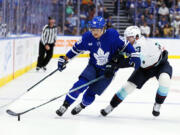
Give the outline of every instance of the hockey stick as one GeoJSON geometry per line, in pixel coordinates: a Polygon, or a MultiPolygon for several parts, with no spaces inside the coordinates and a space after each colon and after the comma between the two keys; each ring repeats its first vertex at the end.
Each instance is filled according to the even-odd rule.
{"type": "Polygon", "coordinates": [[[20,115],[24,114],[38,108],[47,104],[62,97],[63,96],[69,94],[78,90],[84,87],[94,83],[98,81],[99,81],[99,80],[104,78],[103,74],[102,76],[99,77],[93,80],[89,81],[89,82],[78,87],[73,89],[72,90],[61,95],[53,98],[50,100],[44,103],[37,106],[31,108],[25,111],[18,113],[17,113],[13,111],[8,109],[8,110],[5,111],[10,115],[14,116],[18,116],[18,121],[20,121],[20,115]]]}
{"type": "Polygon", "coordinates": [[[17,100],[21,97],[26,93],[30,91],[32,89],[39,84],[52,75],[59,70],[57,69],[55,70],[46,76],[38,82],[29,88],[24,92],[13,100],[9,103],[2,106],[0,106],[0,109],[10,105],[11,104],[17,100]]]}

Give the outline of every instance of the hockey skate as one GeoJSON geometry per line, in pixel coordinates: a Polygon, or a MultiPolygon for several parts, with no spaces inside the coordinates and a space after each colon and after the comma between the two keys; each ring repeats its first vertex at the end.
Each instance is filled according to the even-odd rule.
{"type": "Polygon", "coordinates": [[[102,116],[106,116],[107,115],[111,112],[112,112],[114,108],[110,105],[109,104],[106,108],[101,110],[100,112],[102,116]]]}
{"type": "Polygon", "coordinates": [[[161,104],[155,103],[153,107],[153,111],[152,112],[153,116],[157,116],[156,117],[160,115],[160,110],[161,104]]]}
{"type": "Polygon", "coordinates": [[[77,105],[71,112],[72,115],[75,115],[81,112],[81,110],[85,108],[85,106],[81,103],[77,105]]]}
{"type": "Polygon", "coordinates": [[[56,111],[56,114],[59,116],[61,116],[66,112],[67,108],[66,107],[62,105],[63,106],[59,106],[61,107],[56,111]]]}
{"type": "Polygon", "coordinates": [[[66,111],[70,105],[69,103],[65,101],[61,107],[60,105],[60,107],[56,112],[56,113],[58,116],[62,116],[66,111]]]}

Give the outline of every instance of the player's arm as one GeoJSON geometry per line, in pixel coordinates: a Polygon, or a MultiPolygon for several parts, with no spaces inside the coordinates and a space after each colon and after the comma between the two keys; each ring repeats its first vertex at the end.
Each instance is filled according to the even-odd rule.
{"type": "Polygon", "coordinates": [[[141,63],[140,56],[139,52],[136,52],[134,48],[130,43],[126,43],[123,48],[124,48],[123,52],[125,52],[129,58],[130,64],[132,65],[133,64],[136,70],[137,69],[140,67],[141,63]]]}
{"type": "Polygon", "coordinates": [[[119,49],[120,47],[120,53],[125,52],[129,58],[131,64],[134,63],[135,67],[135,69],[138,69],[140,66],[141,62],[139,53],[135,51],[134,47],[128,42],[127,42],[123,39],[122,38],[118,33],[114,34],[116,35],[115,42],[118,46],[119,49]]]}
{"type": "Polygon", "coordinates": [[[58,62],[58,70],[61,71],[66,68],[66,64],[69,62],[67,61],[73,58],[84,51],[87,50],[85,46],[85,39],[83,35],[82,40],[80,40],[77,42],[75,44],[66,54],[65,56],[60,56],[58,62]]]}
{"type": "Polygon", "coordinates": [[[85,44],[83,40],[84,40],[83,38],[81,41],[80,39],[77,43],[76,41],[75,45],[67,52],[66,57],[69,59],[71,59],[81,53],[87,49],[84,47],[84,43],[85,44]]]}

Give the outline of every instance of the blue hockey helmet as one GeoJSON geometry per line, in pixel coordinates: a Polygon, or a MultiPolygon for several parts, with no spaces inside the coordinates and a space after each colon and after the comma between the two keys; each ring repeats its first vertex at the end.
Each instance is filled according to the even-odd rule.
{"type": "Polygon", "coordinates": [[[102,29],[105,25],[106,23],[103,17],[99,16],[94,17],[92,20],[91,20],[89,25],[91,29],[92,28],[97,29],[102,29]]]}

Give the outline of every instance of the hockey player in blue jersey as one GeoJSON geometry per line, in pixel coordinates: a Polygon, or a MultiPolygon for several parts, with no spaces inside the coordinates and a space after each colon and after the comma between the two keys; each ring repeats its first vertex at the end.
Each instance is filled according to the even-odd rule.
{"type": "MultiPolygon", "coordinates": [[[[106,30],[105,27],[105,20],[101,17],[97,16],[95,17],[94,17],[90,23],[90,31],[87,32],[82,35],[82,39],[79,41],[75,43],[71,50],[67,52],[66,56],[61,56],[59,59],[58,63],[58,67],[59,71],[61,71],[66,68],[67,61],[83,51],[89,51],[90,53],[90,57],[89,62],[87,66],[84,70],[79,77],[79,79],[73,86],[70,90],[71,92],[71,90],[80,86],[87,83],[88,82],[101,76],[104,75],[107,63],[109,62],[118,50],[131,54],[136,53],[134,49],[130,43],[126,43],[120,39],[120,37],[117,31],[113,29],[110,29],[106,30]]],[[[89,105],[95,100],[95,96],[97,95],[101,95],[103,92],[111,82],[113,78],[113,74],[112,76],[105,78],[104,78],[97,82],[86,87],[84,87],[76,91],[69,94],[67,94],[62,106],[56,111],[56,115],[62,116],[68,108],[77,98],[80,94],[86,90],[86,91],[83,96],[82,101],[82,102],[75,107],[71,112],[74,115],[78,114],[80,111],[89,105]]],[[[140,58],[138,57],[131,57],[129,62],[133,62],[135,64],[135,68],[138,68],[140,65],[140,58]]],[[[108,76],[108,72],[106,72],[107,77],[108,76]]]]}

